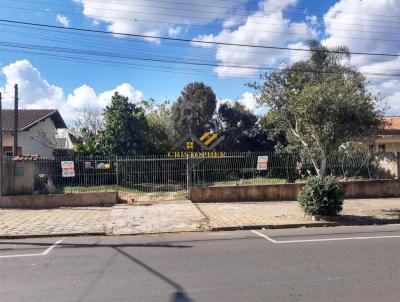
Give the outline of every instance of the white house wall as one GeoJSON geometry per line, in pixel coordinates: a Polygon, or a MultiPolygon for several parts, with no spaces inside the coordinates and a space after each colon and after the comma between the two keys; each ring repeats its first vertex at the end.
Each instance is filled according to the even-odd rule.
{"type": "MultiPolygon", "coordinates": [[[[32,127],[28,131],[18,132],[18,146],[22,147],[22,153],[25,155],[30,154],[39,155],[44,158],[53,158],[53,150],[55,142],[56,129],[53,121],[50,117],[32,127]]],[[[3,137],[3,146],[13,146],[13,136],[6,133],[3,137]]]]}

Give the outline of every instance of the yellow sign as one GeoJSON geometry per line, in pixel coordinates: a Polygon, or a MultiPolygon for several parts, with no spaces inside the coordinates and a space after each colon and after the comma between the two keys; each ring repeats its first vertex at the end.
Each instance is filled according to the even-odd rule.
{"type": "Polygon", "coordinates": [[[215,151],[215,147],[224,139],[224,136],[220,137],[217,133],[211,134],[210,132],[206,132],[199,138],[198,138],[191,134],[188,134],[181,139],[173,148],[176,150],[178,150],[183,147],[184,151],[171,151],[167,153],[168,157],[175,158],[184,158],[189,157],[194,158],[217,157],[222,157],[226,156],[226,152],[219,151],[215,151]],[[195,151],[195,144],[200,147],[201,151],[195,151]]]}
{"type": "Polygon", "coordinates": [[[186,157],[195,158],[211,158],[224,157],[226,156],[226,152],[220,151],[202,151],[198,152],[188,151],[171,151],[166,155],[171,158],[188,158],[186,157]]]}
{"type": "Polygon", "coordinates": [[[210,137],[210,132],[206,132],[200,139],[200,141],[205,142],[203,143],[207,146],[211,144],[218,136],[218,134],[217,133],[213,134],[210,137]]]}

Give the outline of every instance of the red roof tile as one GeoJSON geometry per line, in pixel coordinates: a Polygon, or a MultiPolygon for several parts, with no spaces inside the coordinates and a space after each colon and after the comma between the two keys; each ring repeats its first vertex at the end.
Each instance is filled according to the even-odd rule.
{"type": "Polygon", "coordinates": [[[384,126],[384,130],[400,130],[400,116],[386,116],[383,118],[386,125],[384,126]]]}
{"type": "MultiPolygon", "coordinates": [[[[18,130],[20,131],[27,130],[34,126],[48,117],[51,117],[55,123],[57,128],[66,128],[65,123],[58,111],[53,109],[19,109],[18,112],[18,130]]],[[[4,109],[2,113],[3,131],[12,131],[14,127],[14,110],[4,109]]]]}

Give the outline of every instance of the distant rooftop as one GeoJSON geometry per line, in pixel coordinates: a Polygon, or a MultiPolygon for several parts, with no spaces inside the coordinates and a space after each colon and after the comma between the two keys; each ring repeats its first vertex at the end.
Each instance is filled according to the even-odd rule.
{"type": "Polygon", "coordinates": [[[385,116],[384,119],[388,124],[389,125],[385,126],[385,130],[400,130],[400,116],[385,116]]]}
{"type": "MultiPolygon", "coordinates": [[[[65,123],[58,110],[50,109],[19,109],[18,112],[18,131],[23,131],[28,130],[35,125],[49,117],[54,121],[56,128],[67,128],[65,123]]],[[[4,109],[2,113],[3,131],[13,131],[14,127],[14,110],[4,109]]]]}

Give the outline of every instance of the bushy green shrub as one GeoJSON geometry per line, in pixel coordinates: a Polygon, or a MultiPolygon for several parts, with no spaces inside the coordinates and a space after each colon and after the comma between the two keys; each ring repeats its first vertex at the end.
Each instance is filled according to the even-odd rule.
{"type": "Polygon", "coordinates": [[[298,202],[306,214],[310,215],[331,216],[335,216],[342,211],[344,193],[338,182],[333,177],[318,177],[314,176],[308,178],[306,183],[299,193],[298,196],[298,202]]]}

